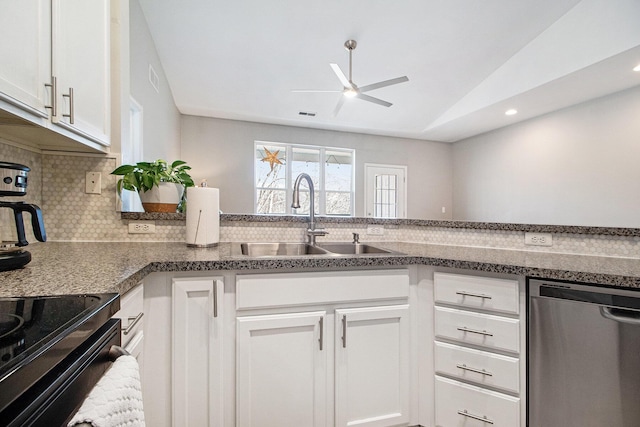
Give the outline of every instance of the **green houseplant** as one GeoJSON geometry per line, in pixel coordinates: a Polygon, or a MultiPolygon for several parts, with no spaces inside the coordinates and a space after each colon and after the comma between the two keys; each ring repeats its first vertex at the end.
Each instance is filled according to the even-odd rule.
{"type": "Polygon", "coordinates": [[[184,205],[184,192],[186,188],[194,186],[193,180],[188,172],[191,168],[185,161],[177,160],[169,164],[166,160],[159,159],[153,162],[139,162],[134,165],[121,165],[110,173],[121,177],[117,182],[117,191],[120,196],[123,189],[138,192],[145,211],[150,212],[175,212],[184,205]]]}

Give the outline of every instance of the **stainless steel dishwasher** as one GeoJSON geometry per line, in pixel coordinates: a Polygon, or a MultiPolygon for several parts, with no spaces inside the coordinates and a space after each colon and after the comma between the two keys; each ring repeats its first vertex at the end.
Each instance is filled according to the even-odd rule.
{"type": "Polygon", "coordinates": [[[529,427],[639,427],[640,421],[640,292],[627,289],[617,289],[560,282],[529,279],[528,322],[528,394],[527,417],[529,427]]]}

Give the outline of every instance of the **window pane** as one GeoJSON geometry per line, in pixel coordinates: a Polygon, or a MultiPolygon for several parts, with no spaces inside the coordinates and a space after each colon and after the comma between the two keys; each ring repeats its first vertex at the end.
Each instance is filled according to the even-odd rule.
{"type": "Polygon", "coordinates": [[[256,187],[269,188],[286,188],[286,169],[284,166],[286,163],[286,147],[274,145],[265,145],[257,144],[255,156],[255,171],[256,187]],[[273,170],[271,167],[273,163],[273,170]]]}
{"type": "Polygon", "coordinates": [[[327,215],[351,215],[351,193],[335,192],[326,192],[326,211],[327,215]]]}
{"type": "MultiPolygon", "coordinates": [[[[291,181],[292,179],[292,184],[300,173],[307,173],[312,179],[315,189],[319,189],[319,153],[320,153],[319,149],[294,147],[292,149],[292,157],[293,157],[291,165],[292,174],[291,181]]],[[[304,180],[301,188],[307,188],[307,184],[304,180]]]]}
{"type": "Polygon", "coordinates": [[[351,152],[344,152],[332,150],[327,150],[325,153],[325,189],[329,191],[345,191],[350,192],[352,189],[352,177],[353,171],[352,167],[353,157],[351,152]]]}
{"type": "Polygon", "coordinates": [[[282,214],[286,213],[286,191],[280,190],[263,190],[257,189],[257,203],[256,210],[258,214],[282,214]]]}

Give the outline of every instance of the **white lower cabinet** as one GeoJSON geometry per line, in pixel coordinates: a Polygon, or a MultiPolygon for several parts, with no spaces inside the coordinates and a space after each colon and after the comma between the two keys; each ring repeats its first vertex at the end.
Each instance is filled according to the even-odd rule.
{"type": "Polygon", "coordinates": [[[435,411],[436,427],[515,427],[520,425],[520,398],[494,392],[483,388],[440,377],[436,377],[435,393],[436,399],[435,411]]]}
{"type": "Polygon", "coordinates": [[[121,299],[121,309],[113,316],[121,319],[121,345],[126,351],[135,356],[139,363],[142,371],[144,338],[144,327],[143,286],[142,282],[126,293],[121,299]]]}
{"type": "Polygon", "coordinates": [[[237,321],[237,394],[238,403],[237,427],[256,426],[267,427],[296,426],[320,427],[326,425],[327,383],[327,350],[324,344],[324,323],[326,315],[324,311],[315,312],[239,317],[237,321]]]}
{"type": "Polygon", "coordinates": [[[400,270],[273,274],[238,276],[236,284],[237,298],[237,363],[236,419],[238,427],[325,426],[354,426],[381,427],[410,425],[410,335],[408,295],[409,291],[408,272],[400,270]],[[279,302],[279,294],[286,303],[279,302]],[[300,306],[314,306],[310,310],[300,306]]]}
{"type": "Polygon", "coordinates": [[[378,427],[407,425],[409,421],[409,353],[409,305],[395,305],[384,307],[371,307],[336,310],[335,375],[335,426],[356,426],[378,427]]]}
{"type": "Polygon", "coordinates": [[[434,277],[434,327],[435,427],[516,427],[524,425],[524,368],[520,358],[524,342],[523,321],[519,318],[523,311],[523,290],[517,280],[512,280],[435,272],[434,277]]]}
{"type": "Polygon", "coordinates": [[[216,427],[224,425],[223,412],[223,353],[223,300],[224,286],[222,278],[204,277],[202,278],[173,278],[172,311],[172,410],[173,426],[205,426],[216,427]]]}

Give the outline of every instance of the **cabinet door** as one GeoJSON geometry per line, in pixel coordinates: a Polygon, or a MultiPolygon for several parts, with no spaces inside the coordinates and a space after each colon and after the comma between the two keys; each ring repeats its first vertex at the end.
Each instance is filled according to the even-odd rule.
{"type": "Polygon", "coordinates": [[[404,304],[394,306],[336,310],[336,335],[335,396],[336,426],[357,426],[379,427],[405,425],[409,422],[409,306],[404,304]]]}
{"type": "Polygon", "coordinates": [[[324,331],[325,311],[314,312],[242,317],[237,318],[237,427],[279,427],[286,426],[325,427],[327,398],[326,379],[327,351],[324,344],[324,331]]]}
{"type": "Polygon", "coordinates": [[[52,120],[63,128],[103,145],[109,145],[110,123],[110,9],[108,0],[53,0],[53,75],[57,77],[57,85],[58,113],[52,120]],[[64,115],[73,116],[73,124],[71,118],[64,115]]]}
{"type": "Polygon", "coordinates": [[[173,319],[172,366],[173,388],[172,398],[173,406],[173,426],[207,426],[214,427],[223,426],[222,338],[223,334],[223,318],[222,305],[224,289],[222,280],[218,278],[173,278],[173,319]]]}
{"type": "Polygon", "coordinates": [[[48,117],[48,113],[44,106],[48,99],[48,92],[43,84],[50,82],[51,62],[51,15],[50,0],[3,0],[1,4],[0,27],[0,99],[8,102],[41,117],[48,117]]]}

